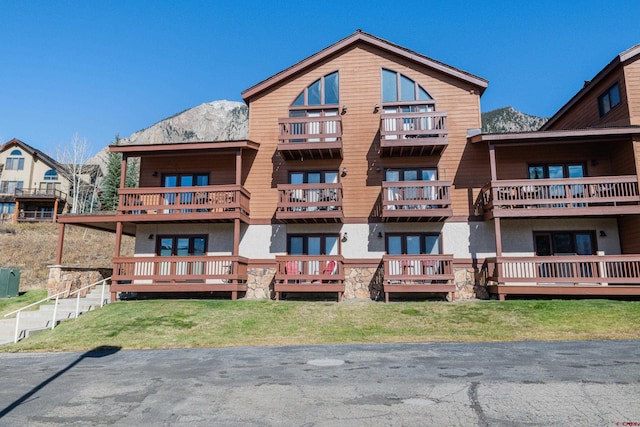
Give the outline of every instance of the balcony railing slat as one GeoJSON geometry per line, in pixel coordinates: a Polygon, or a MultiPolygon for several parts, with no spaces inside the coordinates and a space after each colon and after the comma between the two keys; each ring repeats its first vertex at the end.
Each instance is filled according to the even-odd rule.
{"type": "Polygon", "coordinates": [[[286,144],[290,143],[311,142],[331,142],[340,141],[342,137],[342,131],[341,116],[338,115],[334,116],[311,117],[283,118],[279,119],[280,135],[280,142],[286,144]]]}
{"type": "Polygon", "coordinates": [[[383,186],[382,201],[384,210],[409,209],[417,209],[426,210],[436,208],[449,208],[451,203],[450,194],[451,182],[445,181],[406,181],[404,182],[383,182],[383,186]]]}
{"type": "Polygon", "coordinates": [[[279,212],[302,212],[325,211],[342,211],[342,184],[338,183],[324,183],[322,184],[278,184],[278,189],[279,199],[277,208],[279,212]]]}
{"type": "Polygon", "coordinates": [[[424,139],[441,138],[447,135],[448,131],[446,125],[446,113],[442,112],[404,112],[400,113],[381,113],[381,120],[380,133],[382,141],[388,140],[409,139],[424,139]]]}
{"type": "Polygon", "coordinates": [[[384,269],[384,278],[386,282],[398,282],[407,284],[416,283],[450,283],[454,279],[452,266],[453,262],[453,255],[428,255],[384,255],[383,259],[384,269]]]}

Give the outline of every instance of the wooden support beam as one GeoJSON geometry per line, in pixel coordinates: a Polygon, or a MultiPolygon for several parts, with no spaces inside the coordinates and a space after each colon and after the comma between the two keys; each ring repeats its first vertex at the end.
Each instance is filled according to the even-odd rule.
{"type": "Polygon", "coordinates": [[[58,229],[58,238],[56,252],[56,256],[55,263],[56,265],[60,265],[62,264],[63,254],[63,248],[65,229],[65,224],[59,224],[58,229]]]}

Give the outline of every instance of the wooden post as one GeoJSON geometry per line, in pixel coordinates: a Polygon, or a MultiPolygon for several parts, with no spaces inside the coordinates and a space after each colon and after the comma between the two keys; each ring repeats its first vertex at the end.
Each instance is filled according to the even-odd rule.
{"type": "Polygon", "coordinates": [[[243,150],[239,149],[236,152],[236,174],[235,181],[236,185],[241,185],[242,175],[242,151],[243,150]]]}
{"type": "Polygon", "coordinates": [[[57,220],[57,213],[59,201],[60,200],[56,198],[54,202],[53,219],[54,224],[57,220]]]}
{"type": "Polygon", "coordinates": [[[15,202],[14,215],[14,224],[16,224],[18,223],[19,209],[19,201],[16,200],[15,202]]]}
{"type": "Polygon", "coordinates": [[[235,256],[239,256],[239,252],[240,232],[240,219],[236,218],[235,220],[234,218],[234,236],[233,255],[235,256]]]}
{"type": "Polygon", "coordinates": [[[59,229],[57,245],[56,254],[55,264],[57,265],[61,265],[62,264],[63,254],[63,246],[65,230],[65,224],[61,223],[58,228],[59,229]]]}
{"type": "Polygon", "coordinates": [[[116,230],[114,254],[114,258],[116,258],[120,257],[121,247],[122,227],[122,223],[123,222],[120,221],[116,222],[116,230]]]}
{"type": "Polygon", "coordinates": [[[491,181],[495,181],[497,180],[497,176],[496,157],[495,148],[493,144],[490,144],[489,147],[490,165],[491,177],[491,181]]]}

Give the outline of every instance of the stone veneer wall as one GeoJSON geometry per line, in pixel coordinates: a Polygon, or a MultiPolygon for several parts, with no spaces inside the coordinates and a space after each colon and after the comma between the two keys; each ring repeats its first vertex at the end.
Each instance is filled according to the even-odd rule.
{"type": "MultiPolygon", "coordinates": [[[[47,284],[48,296],[54,295],[60,292],[67,292],[62,296],[67,298],[69,293],[100,280],[111,276],[113,270],[106,268],[86,268],[55,265],[49,267],[49,276],[47,284]]],[[[86,290],[81,292],[81,296],[86,296],[86,290]]]]}
{"type": "Polygon", "coordinates": [[[345,286],[344,299],[369,299],[378,300],[383,293],[382,287],[383,283],[383,273],[382,264],[376,267],[345,267],[345,286]]]}
{"type": "Polygon", "coordinates": [[[275,267],[254,267],[252,268],[248,268],[247,291],[245,297],[248,299],[270,299],[271,297],[276,269],[275,267]]]}

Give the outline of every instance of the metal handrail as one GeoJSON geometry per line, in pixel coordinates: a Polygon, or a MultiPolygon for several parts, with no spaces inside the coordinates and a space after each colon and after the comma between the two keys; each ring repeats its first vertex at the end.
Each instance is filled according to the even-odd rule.
{"type": "MultiPolygon", "coordinates": [[[[16,313],[16,324],[14,336],[14,343],[18,343],[19,333],[19,321],[21,312],[29,308],[50,300],[55,298],[55,303],[51,328],[53,330],[56,324],[57,309],[60,296],[68,292],[65,290],[33,303],[4,315],[4,318],[16,313]]],[[[68,297],[76,293],[77,295],[75,318],[77,319],[79,315],[80,296],[80,292],[84,290],[97,285],[102,281],[102,289],[100,303],[100,307],[104,307],[104,298],[106,282],[107,280],[111,280],[111,277],[103,279],[68,293],[68,297]]]]}

